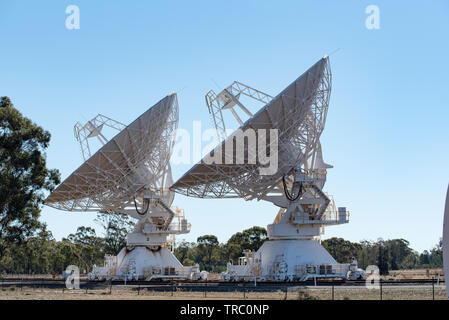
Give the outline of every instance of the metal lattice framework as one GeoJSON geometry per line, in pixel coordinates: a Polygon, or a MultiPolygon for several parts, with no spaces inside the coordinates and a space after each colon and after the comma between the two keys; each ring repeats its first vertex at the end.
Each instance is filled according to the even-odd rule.
{"type": "MultiPolygon", "coordinates": [[[[278,162],[277,171],[271,175],[259,175],[259,169],[262,165],[258,162],[253,164],[247,162],[256,150],[245,145],[245,155],[243,164],[226,164],[224,160],[221,164],[211,163],[208,158],[224,149],[227,141],[236,137],[228,137],[208,155],[181,177],[170,189],[174,191],[188,196],[204,198],[221,198],[242,197],[247,199],[256,198],[262,198],[271,193],[281,193],[282,177],[289,173],[292,168],[314,168],[316,161],[321,161],[321,149],[319,139],[325,124],[331,89],[331,73],[329,60],[326,55],[269,102],[239,128],[244,132],[248,129],[278,129],[278,162]]],[[[210,111],[216,116],[220,114],[224,106],[218,104],[214,107],[208,104],[210,111]]],[[[223,124],[216,125],[218,131],[225,128],[223,124]]],[[[264,101],[270,97],[266,95],[260,97],[260,101],[264,101]]],[[[209,94],[210,99],[217,101],[217,96],[209,94]]],[[[235,156],[235,147],[231,155],[235,156]]],[[[229,88],[234,88],[235,81],[229,88]]],[[[272,142],[267,142],[268,149],[272,142]]],[[[234,100],[232,105],[239,104],[234,100]]]]}
{"type": "Polygon", "coordinates": [[[98,114],[97,116],[89,121],[84,125],[79,122],[76,123],[74,127],[74,132],[75,138],[79,141],[84,161],[91,157],[91,152],[90,147],[88,141],[89,138],[97,137],[100,143],[103,145],[108,141],[101,132],[104,126],[109,127],[118,131],[121,131],[127,126],[119,122],[101,114],[98,114]]]}
{"type": "Polygon", "coordinates": [[[226,109],[230,109],[232,113],[241,126],[244,123],[235,111],[233,107],[237,105],[245,113],[250,117],[254,116],[239,100],[240,96],[244,95],[260,102],[267,104],[274,98],[263,92],[235,80],[233,83],[217,95],[212,89],[206,95],[206,102],[217,132],[217,136],[220,142],[227,137],[226,128],[223,117],[222,110],[226,109]]]}
{"type": "Polygon", "coordinates": [[[171,172],[169,162],[174,142],[174,133],[177,127],[178,119],[178,104],[176,94],[171,94],[160,101],[144,113],[132,123],[123,129],[124,125],[109,118],[100,115],[88,122],[85,126],[75,124],[75,134],[80,142],[84,157],[89,157],[83,164],[52,192],[45,202],[49,206],[59,209],[71,211],[89,211],[124,212],[125,208],[134,204],[134,198],[141,202],[145,187],[154,193],[164,194],[165,204],[168,208],[173,200],[173,194],[167,189],[171,181],[171,172]],[[95,153],[91,156],[87,141],[88,137],[97,137],[104,145],[95,153]],[[104,124],[121,131],[108,142],[101,134],[101,129],[104,124]]]}

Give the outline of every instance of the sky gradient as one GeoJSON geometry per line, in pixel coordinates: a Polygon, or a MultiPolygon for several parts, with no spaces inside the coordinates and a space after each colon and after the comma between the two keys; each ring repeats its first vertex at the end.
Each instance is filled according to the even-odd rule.
{"type": "MultiPolygon", "coordinates": [[[[445,194],[449,179],[449,112],[447,100],[449,65],[447,56],[449,52],[449,4],[446,0],[422,1],[305,1],[117,1],[69,1],[0,1],[0,96],[9,96],[20,111],[53,135],[47,153],[48,167],[59,169],[64,179],[83,162],[79,146],[73,135],[75,121],[84,122],[100,113],[127,124],[170,92],[177,92],[180,108],[179,128],[192,131],[193,121],[201,121],[203,129],[211,128],[212,124],[204,102],[204,95],[208,90],[222,88],[237,80],[274,96],[324,55],[329,53],[333,77],[333,85],[326,127],[321,139],[325,161],[335,167],[329,170],[325,191],[334,196],[337,206],[346,206],[351,214],[349,224],[327,228],[324,237],[338,236],[352,241],[400,238],[408,239],[418,252],[433,247],[441,236],[445,194]],[[65,27],[66,7],[73,4],[80,8],[80,30],[69,30],[65,27]],[[365,7],[376,4],[380,10],[380,30],[367,30],[365,7]]],[[[184,209],[193,229],[190,234],[178,238],[193,241],[203,234],[215,234],[222,243],[236,232],[255,225],[264,226],[272,222],[278,210],[272,204],[261,201],[195,199],[177,195],[174,204],[184,209]]],[[[95,213],[68,213],[43,206],[42,217],[57,240],[75,231],[78,226],[90,225],[100,230],[94,221],[95,213]]],[[[172,166],[175,180],[192,166],[183,164],[172,166]]]]}

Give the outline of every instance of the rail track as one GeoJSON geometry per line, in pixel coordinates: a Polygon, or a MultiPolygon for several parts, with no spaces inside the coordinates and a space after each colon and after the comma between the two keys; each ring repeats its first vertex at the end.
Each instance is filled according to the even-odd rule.
{"type": "MultiPolygon", "coordinates": [[[[245,290],[250,291],[266,291],[287,290],[294,287],[307,287],[311,286],[322,287],[336,286],[341,287],[358,287],[365,286],[366,282],[357,280],[317,280],[316,285],[314,281],[296,282],[259,282],[255,283],[246,281],[236,282],[212,281],[181,281],[177,280],[149,281],[110,281],[90,281],[86,279],[80,279],[80,289],[91,289],[114,288],[118,289],[123,288],[129,288],[138,290],[145,289],[157,291],[171,291],[175,290],[186,291],[241,291],[245,290]]],[[[38,288],[61,289],[66,287],[65,280],[61,279],[35,278],[0,278],[0,289],[11,287],[22,287],[38,288]]],[[[396,280],[381,280],[381,285],[390,286],[413,286],[442,284],[445,280],[431,279],[400,279],[396,280]]]]}

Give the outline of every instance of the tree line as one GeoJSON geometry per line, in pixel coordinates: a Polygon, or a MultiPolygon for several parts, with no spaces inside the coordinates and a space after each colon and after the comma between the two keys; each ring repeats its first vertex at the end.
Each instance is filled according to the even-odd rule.
{"type": "MultiPolygon", "coordinates": [[[[412,249],[408,241],[404,239],[400,239],[369,241],[351,242],[342,238],[333,237],[322,241],[321,243],[335,259],[339,263],[351,263],[353,259],[357,259],[359,266],[364,269],[369,265],[377,265],[382,275],[388,274],[389,270],[427,268],[443,268],[442,249],[442,243],[441,239],[435,247],[420,253],[412,249]]],[[[213,272],[220,272],[225,270],[228,262],[236,264],[245,249],[256,250],[267,240],[267,234],[265,229],[260,227],[254,227],[235,234],[225,243],[219,243],[215,235],[206,235],[198,238],[196,243],[183,241],[175,248],[174,253],[181,262],[185,265],[199,264],[202,269],[213,272]]]]}
{"type": "Polygon", "coordinates": [[[96,220],[101,225],[103,232],[103,236],[98,236],[94,228],[81,226],[77,228],[76,232],[67,236],[60,241],[56,241],[50,231],[48,231],[46,225],[42,225],[33,235],[21,241],[9,241],[0,238],[0,274],[60,274],[70,265],[75,265],[79,267],[81,272],[90,272],[94,264],[103,266],[105,254],[117,255],[122,248],[126,245],[126,234],[131,230],[133,223],[127,215],[99,213],[96,220]]]}
{"type": "MultiPolygon", "coordinates": [[[[21,242],[10,242],[6,244],[4,239],[0,239],[0,244],[3,248],[0,258],[0,274],[60,274],[69,265],[77,265],[81,271],[90,272],[94,264],[103,265],[105,253],[115,255],[126,245],[126,235],[129,231],[132,224],[128,217],[123,215],[99,214],[98,220],[103,222],[103,236],[99,236],[93,228],[84,226],[78,227],[77,231],[60,241],[56,241],[45,226],[34,235],[21,242]]],[[[358,261],[360,267],[364,269],[369,265],[378,265],[381,274],[388,274],[389,270],[425,268],[442,268],[442,240],[430,250],[419,253],[412,249],[407,240],[401,239],[353,242],[340,238],[334,237],[320,242],[339,263],[350,263],[355,257],[358,261]]],[[[238,258],[242,256],[244,250],[257,250],[267,239],[267,234],[264,228],[256,226],[234,234],[226,243],[220,243],[215,235],[205,235],[197,238],[196,242],[180,241],[173,249],[173,253],[184,266],[199,264],[201,270],[218,273],[226,270],[227,262],[238,263],[238,258]]]]}

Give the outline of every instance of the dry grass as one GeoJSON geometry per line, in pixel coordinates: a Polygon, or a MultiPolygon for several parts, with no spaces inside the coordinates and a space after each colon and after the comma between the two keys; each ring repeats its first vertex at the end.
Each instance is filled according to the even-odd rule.
{"type": "Polygon", "coordinates": [[[277,292],[250,293],[246,292],[190,292],[164,292],[150,291],[143,289],[139,291],[130,289],[118,289],[114,288],[110,294],[109,289],[103,290],[72,290],[50,289],[14,288],[13,290],[6,288],[0,291],[0,300],[118,300],[168,300],[215,300],[238,299],[280,299],[284,297],[285,293],[279,291],[277,292]]]}
{"type": "MultiPolygon", "coordinates": [[[[206,300],[249,299],[262,300],[266,299],[277,300],[328,300],[332,299],[332,287],[289,287],[287,291],[259,292],[244,292],[240,291],[228,292],[196,292],[184,291],[164,292],[152,291],[145,289],[138,291],[134,288],[126,287],[113,287],[111,293],[109,288],[105,289],[73,290],[50,289],[44,288],[40,289],[27,287],[5,287],[0,292],[0,300],[9,300],[13,299],[26,300],[106,300],[114,299],[127,300],[156,300],[169,299],[182,300],[186,299],[191,300],[206,300]]],[[[432,300],[432,286],[426,285],[424,286],[383,286],[382,292],[383,300],[432,300]]],[[[380,300],[380,290],[369,290],[363,287],[340,287],[336,286],[334,289],[334,299],[339,300],[380,300]]],[[[435,299],[442,300],[447,299],[444,286],[435,286],[435,299]]]]}
{"type": "MultiPolygon", "coordinates": [[[[332,287],[318,287],[308,286],[288,287],[287,293],[283,290],[268,292],[250,292],[237,291],[231,292],[213,292],[171,291],[163,292],[144,289],[138,290],[134,287],[126,286],[113,286],[102,289],[75,290],[23,287],[3,287],[0,291],[0,300],[9,300],[13,299],[24,300],[106,300],[114,299],[127,300],[160,300],[171,299],[180,300],[189,299],[200,300],[209,299],[213,300],[244,299],[268,299],[281,300],[285,299],[306,300],[332,300],[332,287]]],[[[396,286],[384,284],[382,288],[382,300],[428,300],[433,298],[432,285],[396,286]]],[[[335,286],[333,295],[335,300],[380,300],[380,290],[370,290],[364,287],[345,287],[335,286]]],[[[384,280],[393,279],[437,279],[439,273],[443,279],[441,269],[428,270],[424,269],[410,270],[391,271],[388,276],[382,277],[384,280]]],[[[443,300],[447,299],[445,288],[441,285],[434,285],[434,299],[443,300]]],[[[51,275],[11,275],[4,278],[13,278],[28,279],[32,278],[47,279],[54,279],[51,275]]],[[[210,274],[210,280],[219,280],[219,274],[210,274]]],[[[55,279],[60,279],[57,275],[55,279]]]]}
{"type": "MultiPolygon", "coordinates": [[[[433,300],[432,286],[426,285],[424,286],[383,286],[382,291],[382,300],[433,300]]],[[[380,290],[370,290],[364,287],[351,288],[349,287],[334,287],[334,300],[380,300],[380,290]]],[[[325,289],[323,288],[315,289],[317,288],[311,288],[306,291],[311,297],[315,297],[322,300],[328,300],[332,299],[332,288],[325,289]]],[[[447,300],[446,291],[444,286],[435,286],[435,300],[447,300]]]]}
{"type": "MultiPolygon", "coordinates": [[[[385,280],[392,279],[437,279],[439,273],[441,278],[445,277],[443,269],[411,269],[409,270],[394,270],[389,272],[389,275],[383,276],[381,278],[385,280]]],[[[39,274],[33,275],[24,274],[10,275],[1,275],[2,278],[7,279],[33,279],[62,280],[62,275],[39,274]]],[[[212,281],[217,281],[221,280],[221,275],[218,273],[209,273],[208,279],[212,281]]],[[[87,280],[87,275],[81,275],[81,280],[87,280]]]]}
{"type": "Polygon", "coordinates": [[[413,269],[411,270],[398,270],[390,271],[388,275],[382,277],[382,279],[388,280],[389,279],[437,279],[440,274],[440,278],[444,278],[444,273],[443,269],[413,269]]]}

